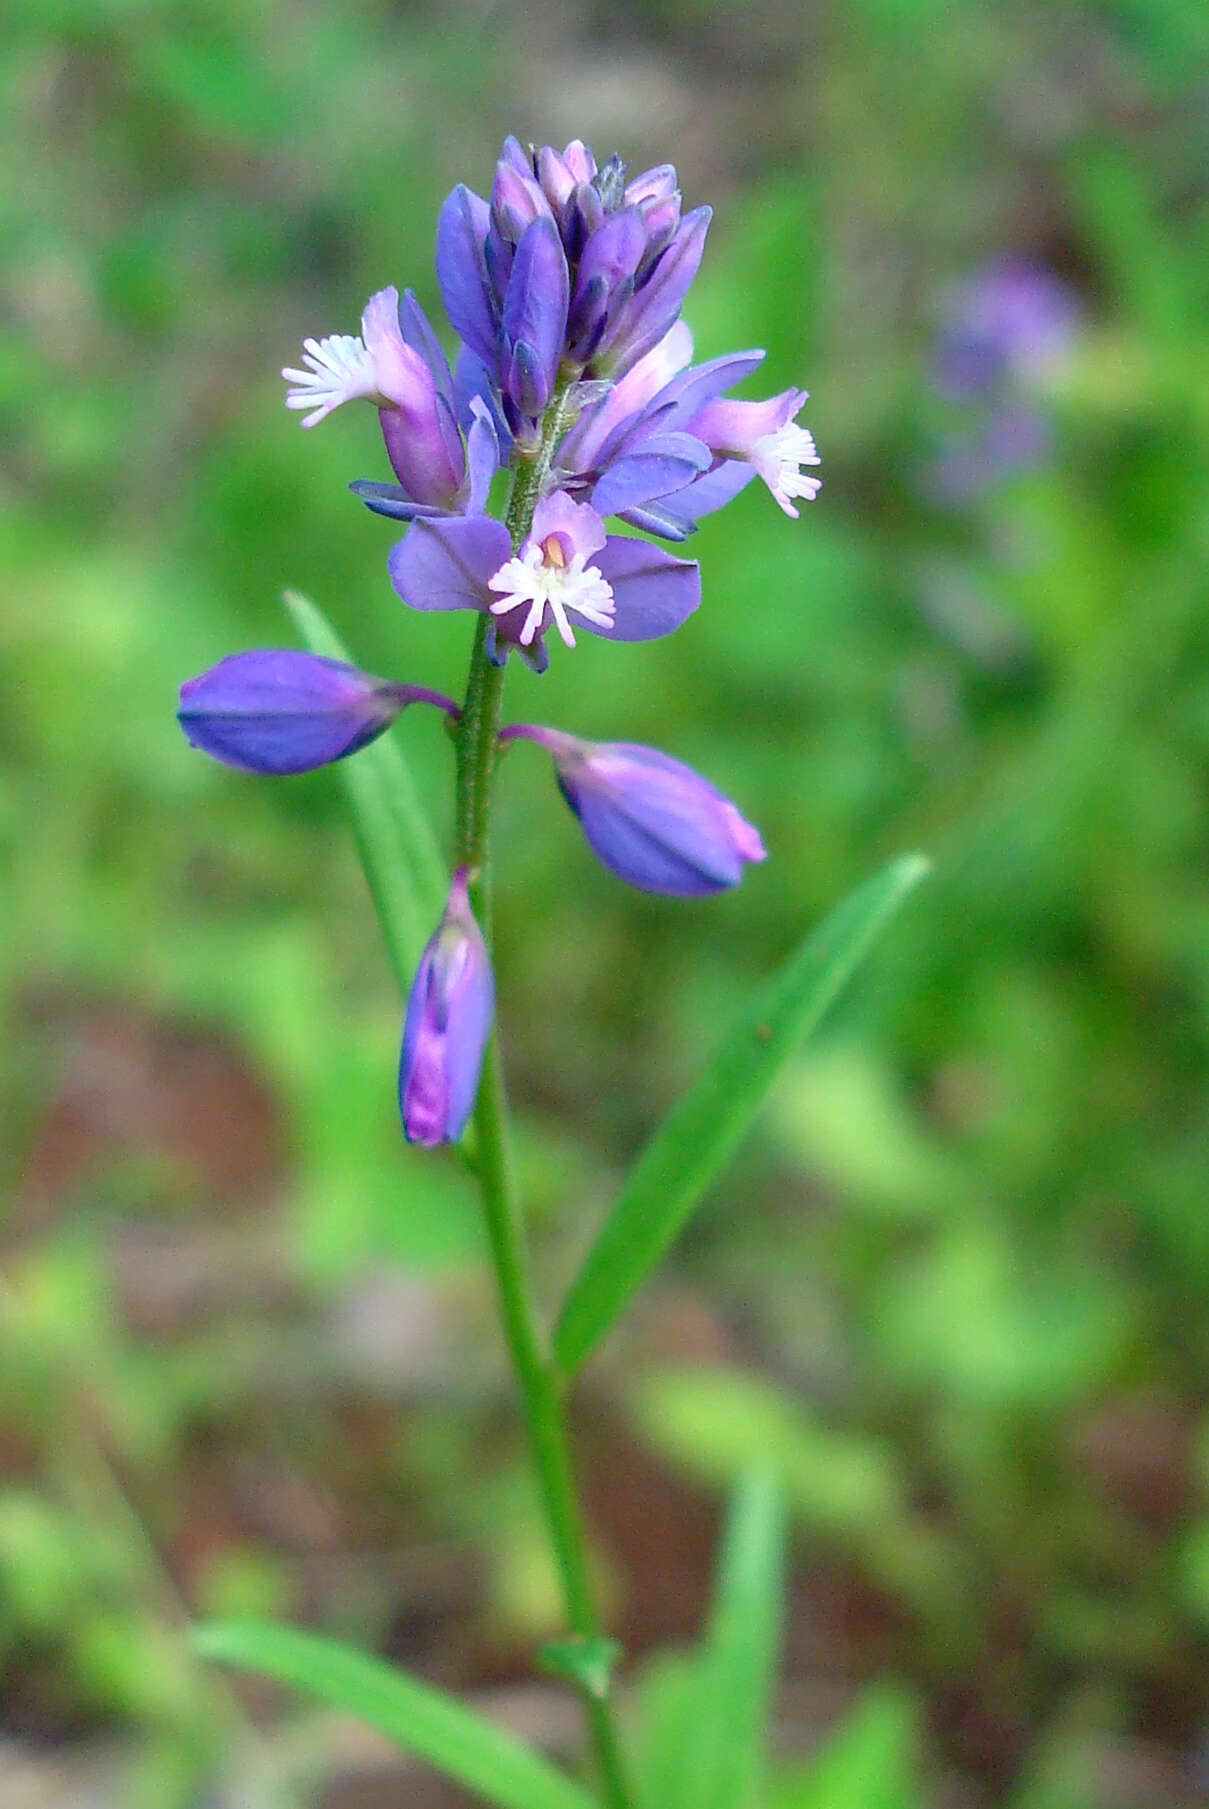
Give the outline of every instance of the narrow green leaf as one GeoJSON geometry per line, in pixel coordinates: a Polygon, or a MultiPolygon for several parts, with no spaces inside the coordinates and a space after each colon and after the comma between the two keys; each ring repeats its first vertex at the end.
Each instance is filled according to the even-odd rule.
{"type": "Polygon", "coordinates": [[[767,1731],[776,1679],[783,1613],[785,1512],[779,1489],[766,1473],[750,1471],[736,1489],[723,1541],[710,1620],[700,1649],[688,1656],[667,1655],[646,1681],[643,1737],[638,1777],[645,1809],[742,1809],[753,1809],[761,1791],[767,1731]]]}
{"type": "MultiPolygon", "coordinates": [[[[831,1734],[816,1757],[777,1782],[769,1797],[770,1809],[920,1809],[921,1799],[918,1782],[918,1713],[911,1697],[895,1686],[880,1684],[868,1688],[843,1724],[831,1734]]],[[[1062,1798],[1063,1805],[1076,1803],[1078,1798],[1062,1798]]]]}
{"type": "Polygon", "coordinates": [[[193,1632],[191,1646],[202,1658],[250,1669],[314,1695],[333,1708],[360,1717],[398,1745],[503,1809],[596,1809],[587,1793],[537,1752],[453,1698],[367,1654],[312,1634],[262,1622],[226,1622],[203,1625],[193,1632]]]}
{"type": "MultiPolygon", "coordinates": [[[[390,732],[337,766],[348,797],[353,825],[365,874],[400,989],[406,997],[421,951],[443,908],[448,878],[429,820],[398,742],[390,732]]],[[[285,603],[302,639],[313,653],[354,663],[349,652],[316,605],[298,592],[286,591],[285,603]]]]}
{"type": "Polygon", "coordinates": [[[776,975],[755,996],[737,1026],[693,1087],[673,1110],[642,1153],[569,1292],[554,1337],[555,1357],[569,1374],[589,1356],[659,1260],[742,1137],[782,1065],[814,1028],[881,930],[929,867],[923,856],[902,857],[851,895],[802,943],[776,975]]]}
{"type": "Polygon", "coordinates": [[[727,1523],[704,1659],[708,1684],[708,1699],[702,1729],[707,1755],[700,1798],[701,1809],[748,1809],[760,1789],[767,1733],[781,1644],[786,1534],[785,1508],[779,1489],[768,1475],[753,1471],[740,1480],[727,1523]]]}

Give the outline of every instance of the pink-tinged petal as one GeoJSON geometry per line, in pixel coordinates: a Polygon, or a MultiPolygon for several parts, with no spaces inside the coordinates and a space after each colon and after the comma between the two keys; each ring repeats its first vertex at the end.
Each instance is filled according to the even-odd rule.
{"type": "Polygon", "coordinates": [[[574,139],[568,143],[563,152],[563,159],[574,177],[577,184],[590,182],[596,173],[597,167],[593,153],[580,139],[574,139]]]}
{"type": "Polygon", "coordinates": [[[511,542],[505,525],[484,515],[415,520],[404,539],[392,549],[387,562],[392,585],[406,604],[418,610],[486,609],[492,597],[486,583],[510,556],[511,542]]]}
{"type": "Polygon", "coordinates": [[[600,402],[587,409],[565,437],[558,451],[558,463],[568,471],[587,472],[599,468],[603,448],[614,435],[622,438],[621,432],[691,359],[694,345],[687,323],[677,322],[659,343],[610,388],[600,402]]]}
{"type": "Polygon", "coordinates": [[[708,400],[692,418],[691,430],[717,453],[740,458],[748,457],[756,441],[785,427],[800,410],[807,398],[806,392],[790,388],[773,397],[762,400],[708,400]]]}
{"type": "Polygon", "coordinates": [[[577,503],[563,491],[555,491],[540,501],[535,509],[527,545],[541,545],[552,536],[559,536],[568,562],[576,554],[582,554],[588,563],[606,544],[607,534],[598,512],[588,504],[577,503]]]}
{"type": "Polygon", "coordinates": [[[625,191],[626,202],[632,205],[669,198],[678,192],[676,167],[668,163],[650,168],[631,180],[627,185],[625,191]]]}
{"type": "Polygon", "coordinates": [[[607,638],[623,641],[639,641],[658,638],[676,630],[700,603],[700,574],[697,562],[681,560],[646,541],[622,536],[610,536],[595,564],[613,591],[614,617],[608,629],[587,627],[607,638]]]}

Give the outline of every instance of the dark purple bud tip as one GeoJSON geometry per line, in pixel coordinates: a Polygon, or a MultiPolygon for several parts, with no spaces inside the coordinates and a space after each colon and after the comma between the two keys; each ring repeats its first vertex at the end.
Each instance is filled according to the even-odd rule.
{"type": "Polygon", "coordinates": [[[382,733],[408,704],[424,700],[448,711],[457,709],[452,700],[439,693],[378,679],[340,661],[295,650],[269,649],[231,655],[181,687],[178,718],[189,743],[229,766],[260,774],[279,775],[305,772],[352,754],[382,733]]]}
{"type": "Polygon", "coordinates": [[[580,821],[588,843],[603,864],[627,882],[647,891],[680,896],[702,895],[725,889],[739,882],[745,864],[764,860],[766,853],[760,835],[730,800],[691,768],[654,749],[631,743],[592,743],[549,729],[519,724],[503,733],[506,739],[521,736],[538,741],[553,755],[562,794],[580,821]]]}
{"type": "Polygon", "coordinates": [[[403,1129],[408,1141],[431,1147],[460,1138],[473,1107],[493,1011],[494,987],[487,949],[469,906],[467,869],[455,870],[445,912],[421,959],[408,1001],[400,1063],[399,1096],[403,1129]]]}

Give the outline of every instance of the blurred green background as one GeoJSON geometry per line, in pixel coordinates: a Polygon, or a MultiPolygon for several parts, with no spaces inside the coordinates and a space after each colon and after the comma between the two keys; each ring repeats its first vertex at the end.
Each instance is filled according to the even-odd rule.
{"type": "MultiPolygon", "coordinates": [[[[403,611],[383,576],[392,530],[347,495],[348,479],[387,475],[372,413],[351,408],[302,436],[276,376],[304,334],[351,331],[372,289],[409,282],[431,306],[434,213],[456,179],[484,189],[503,133],[678,163],[687,202],[717,209],[689,315],[700,354],[767,346],[765,392],[804,382],[826,487],[796,525],[753,490],[699,533],[705,605],[671,641],[555,656],[543,681],[514,665],[505,708],[587,734],[650,741],[705,769],[762,827],[772,855],[732,896],[686,904],[632,894],[591,861],[535,752],[510,755],[500,787],[499,973],[504,1033],[543,1287],[556,1298],[606,1209],[617,1175],[753,985],[829,905],[896,851],[922,846],[937,864],[581,1391],[581,1466],[612,1616],[630,1647],[634,1717],[698,1621],[720,1498],[753,1455],[780,1465],[798,1527],[774,1809],[1169,1809],[1209,1793],[1209,1219],[1207,782],[1209,747],[1209,16],[1201,0],[807,0],[807,4],[409,5],[378,0],[31,0],[5,9],[0,487],[5,508],[0,795],[5,1219],[0,1360],[0,1799],[21,1809],[439,1805],[462,1801],[349,1727],[195,1668],[178,1633],[185,1613],[268,1612],[349,1636],[489,1704],[558,1751],[576,1746],[570,1706],[530,1665],[557,1612],[500,1351],[471,1192],[455,1165],[406,1150],[391,1101],[400,1012],[331,775],[258,783],[193,755],[173,724],[177,683],[234,648],[286,641],[283,586],[313,594],[367,668],[456,690],[470,629],[403,611]],[[1035,260],[1070,286],[1081,321],[1067,352],[1011,392],[1048,427],[1040,456],[951,494],[934,476],[986,427],[985,407],[937,391],[934,347],[961,285],[1004,254],[1035,260]]],[[[439,729],[412,715],[396,731],[445,827],[451,761],[439,729]]]]}

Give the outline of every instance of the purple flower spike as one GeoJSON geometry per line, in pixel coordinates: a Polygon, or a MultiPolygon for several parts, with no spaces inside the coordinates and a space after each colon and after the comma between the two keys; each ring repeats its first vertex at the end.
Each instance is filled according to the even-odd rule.
{"type": "Polygon", "coordinates": [[[423,701],[456,713],[454,701],[439,693],[373,677],[341,661],[294,650],[256,650],[229,656],[181,687],[178,719],[190,744],[229,766],[259,774],[280,775],[307,771],[352,754],[379,736],[408,704],[423,701]]]}
{"type": "Polygon", "coordinates": [[[473,1106],[493,1012],[494,988],[487,948],[469,905],[466,868],[458,868],[454,874],[444,914],[421,959],[409,997],[404,1028],[399,1077],[399,1098],[403,1129],[408,1141],[431,1147],[460,1138],[473,1106]]]}
{"type": "Polygon", "coordinates": [[[654,749],[631,743],[593,743],[535,725],[519,725],[504,731],[501,739],[523,737],[539,742],[554,758],[560,790],[581,824],[590,847],[606,867],[639,889],[670,895],[697,896],[729,888],[741,879],[744,864],[767,858],[760,835],[731,801],[691,768],[654,749]]]}

